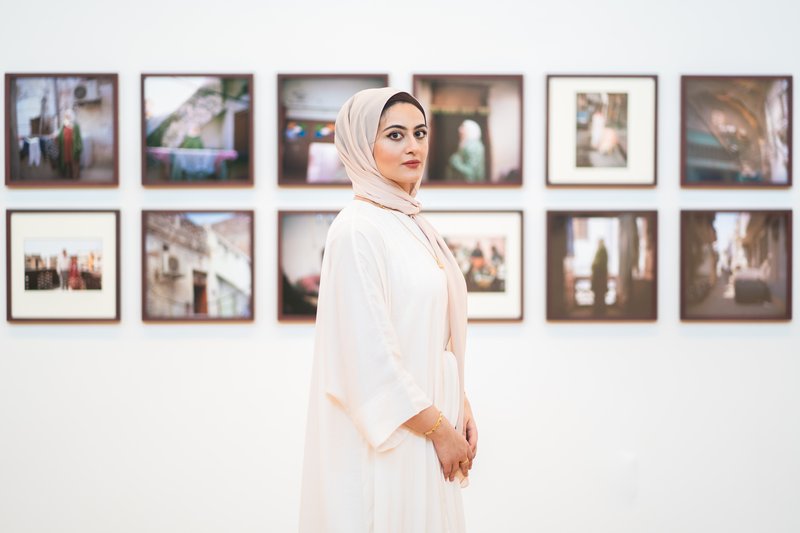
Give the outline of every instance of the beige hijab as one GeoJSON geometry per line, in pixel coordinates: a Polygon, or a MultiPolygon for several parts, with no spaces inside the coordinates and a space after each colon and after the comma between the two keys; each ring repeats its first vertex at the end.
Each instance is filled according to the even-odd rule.
{"type": "Polygon", "coordinates": [[[465,279],[458,264],[443,239],[428,221],[420,215],[421,206],[415,197],[421,183],[415,184],[410,194],[394,182],[379,173],[373,154],[373,148],[383,107],[390,98],[401,91],[389,87],[362,90],[349,99],[340,110],[335,123],[335,144],[341,160],[352,183],[355,194],[387,208],[408,215],[425,234],[438,260],[443,264],[447,280],[450,335],[450,344],[457,361],[462,398],[456,427],[464,434],[464,362],[467,320],[467,293],[465,279]]]}

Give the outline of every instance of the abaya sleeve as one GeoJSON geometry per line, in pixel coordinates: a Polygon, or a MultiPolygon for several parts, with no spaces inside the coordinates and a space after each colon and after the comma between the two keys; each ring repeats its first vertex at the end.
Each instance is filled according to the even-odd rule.
{"type": "Polygon", "coordinates": [[[390,290],[386,243],[376,227],[367,219],[359,218],[355,224],[352,218],[332,226],[327,240],[322,272],[317,320],[317,348],[325,351],[323,377],[323,385],[327,394],[340,404],[368,443],[378,451],[386,451],[398,445],[409,432],[403,423],[433,403],[404,367],[402,355],[391,320],[389,304],[390,290]]]}

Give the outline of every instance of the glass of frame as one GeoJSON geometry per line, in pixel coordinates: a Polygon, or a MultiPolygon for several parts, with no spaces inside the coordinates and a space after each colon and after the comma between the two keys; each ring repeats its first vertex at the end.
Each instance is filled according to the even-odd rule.
{"type": "Polygon", "coordinates": [[[521,75],[413,75],[414,94],[426,110],[431,133],[429,154],[423,181],[429,185],[455,186],[520,186],[522,182],[523,150],[523,79],[521,75]]]}
{"type": "Polygon", "coordinates": [[[118,185],[118,79],[116,74],[5,74],[5,102],[6,160],[5,183],[11,187],[111,187],[118,185]]]}
{"type": "Polygon", "coordinates": [[[341,107],[353,94],[364,89],[388,86],[388,74],[279,74],[277,79],[278,87],[278,185],[302,186],[307,185],[350,186],[350,182],[340,161],[334,143],[334,128],[337,115],[341,107]]]}
{"type": "Polygon", "coordinates": [[[792,182],[792,76],[681,76],[681,184],[685,187],[789,187],[792,182]]]}
{"type": "Polygon", "coordinates": [[[278,211],[278,321],[315,321],[323,254],[328,230],[337,214],[337,211],[278,211]]]}
{"type": "Polygon", "coordinates": [[[547,211],[547,319],[554,321],[580,321],[603,320],[630,321],[653,321],[657,319],[657,213],[653,211],[547,211]]]}
{"type": "Polygon", "coordinates": [[[198,186],[247,186],[253,184],[253,75],[247,74],[143,74],[141,78],[142,146],[142,185],[149,186],[187,187],[198,186]]]}
{"type": "Polygon", "coordinates": [[[579,186],[644,187],[657,185],[657,77],[652,75],[547,75],[546,182],[548,186],[579,186]]]}
{"type": "Polygon", "coordinates": [[[683,210],[681,216],[681,320],[734,321],[791,320],[792,266],[792,213],[788,210],[683,210]]]}
{"type": "Polygon", "coordinates": [[[523,211],[482,211],[425,211],[424,215],[440,233],[458,262],[466,279],[468,292],[468,319],[473,322],[515,322],[523,320],[523,211]]]}
{"type": "Polygon", "coordinates": [[[7,210],[6,215],[7,316],[8,322],[118,322],[120,318],[120,282],[119,211],[61,210],[7,210]]]}
{"type": "Polygon", "coordinates": [[[142,211],[142,321],[216,322],[252,321],[254,316],[253,270],[254,211],[185,210],[161,211],[142,211]]]}

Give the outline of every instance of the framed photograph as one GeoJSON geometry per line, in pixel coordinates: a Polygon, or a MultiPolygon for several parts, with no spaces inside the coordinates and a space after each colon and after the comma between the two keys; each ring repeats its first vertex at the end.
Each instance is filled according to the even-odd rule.
{"type": "Polygon", "coordinates": [[[547,211],[547,319],[554,321],[583,321],[600,320],[623,321],[653,321],[657,319],[657,211],[547,211]]]}
{"type": "Polygon", "coordinates": [[[6,219],[7,321],[12,322],[118,322],[120,318],[120,278],[119,211],[69,210],[7,210],[6,219]]]}
{"type": "Polygon", "coordinates": [[[142,142],[142,183],[146,186],[193,187],[249,186],[253,184],[254,153],[253,134],[253,75],[247,74],[143,74],[141,78],[142,142]]]}
{"type": "Polygon", "coordinates": [[[731,321],[792,320],[792,213],[788,210],[686,210],[681,212],[681,320],[731,321]]]}
{"type": "Polygon", "coordinates": [[[118,187],[118,79],[116,74],[5,74],[5,109],[6,153],[5,182],[8,187],[118,187]]]}
{"type": "Polygon", "coordinates": [[[278,211],[278,321],[301,321],[314,322],[316,314],[323,254],[328,231],[338,211],[278,211]]]}
{"type": "Polygon", "coordinates": [[[209,322],[231,322],[252,321],[254,317],[254,264],[253,246],[254,240],[254,211],[193,210],[189,211],[155,211],[147,210],[142,212],[142,321],[209,322]]]}
{"type": "Polygon", "coordinates": [[[424,211],[424,215],[440,233],[460,265],[467,283],[468,297],[468,319],[473,322],[517,322],[523,320],[523,211],[424,211]]]}
{"type": "Polygon", "coordinates": [[[792,76],[681,76],[681,182],[683,187],[789,187],[792,183],[792,76]]]}
{"type": "Polygon", "coordinates": [[[334,130],[336,117],[343,104],[354,94],[363,89],[384,87],[388,85],[388,74],[279,74],[277,79],[278,87],[278,185],[297,186],[350,186],[350,182],[340,161],[334,143],[334,130]]]}
{"type": "Polygon", "coordinates": [[[454,186],[520,186],[522,182],[523,154],[523,77],[519,75],[413,75],[414,94],[426,110],[430,133],[430,145],[426,169],[423,181],[430,185],[454,186]]]}
{"type": "Polygon", "coordinates": [[[657,75],[547,75],[546,177],[547,186],[647,187],[656,186],[657,179],[657,75]]]}

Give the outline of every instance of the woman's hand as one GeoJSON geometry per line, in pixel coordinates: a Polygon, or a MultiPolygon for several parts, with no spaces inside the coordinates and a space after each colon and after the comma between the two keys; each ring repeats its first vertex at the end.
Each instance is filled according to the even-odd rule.
{"type": "Polygon", "coordinates": [[[445,477],[450,481],[454,480],[457,472],[461,470],[462,474],[467,478],[473,455],[470,446],[466,439],[445,420],[443,420],[441,426],[429,436],[433,443],[445,477]]]}
{"type": "MultiPolygon", "coordinates": [[[[473,457],[477,454],[478,434],[477,426],[474,418],[469,400],[465,396],[464,403],[464,421],[466,432],[466,440],[468,441],[473,457]]],[[[472,465],[470,461],[470,469],[472,465]]]]}
{"type": "MultiPolygon", "coordinates": [[[[405,422],[405,426],[423,436],[435,426],[437,428],[426,436],[432,441],[446,479],[453,481],[459,469],[466,478],[474,456],[471,445],[463,435],[458,431],[443,417],[438,423],[441,412],[435,406],[430,406],[409,419],[405,422]]],[[[473,435],[477,444],[477,432],[472,421],[472,431],[467,435],[473,435]]],[[[465,417],[468,411],[470,419],[472,418],[471,410],[467,411],[469,406],[465,403],[465,417]]],[[[466,426],[468,431],[471,426],[466,426]]]]}

